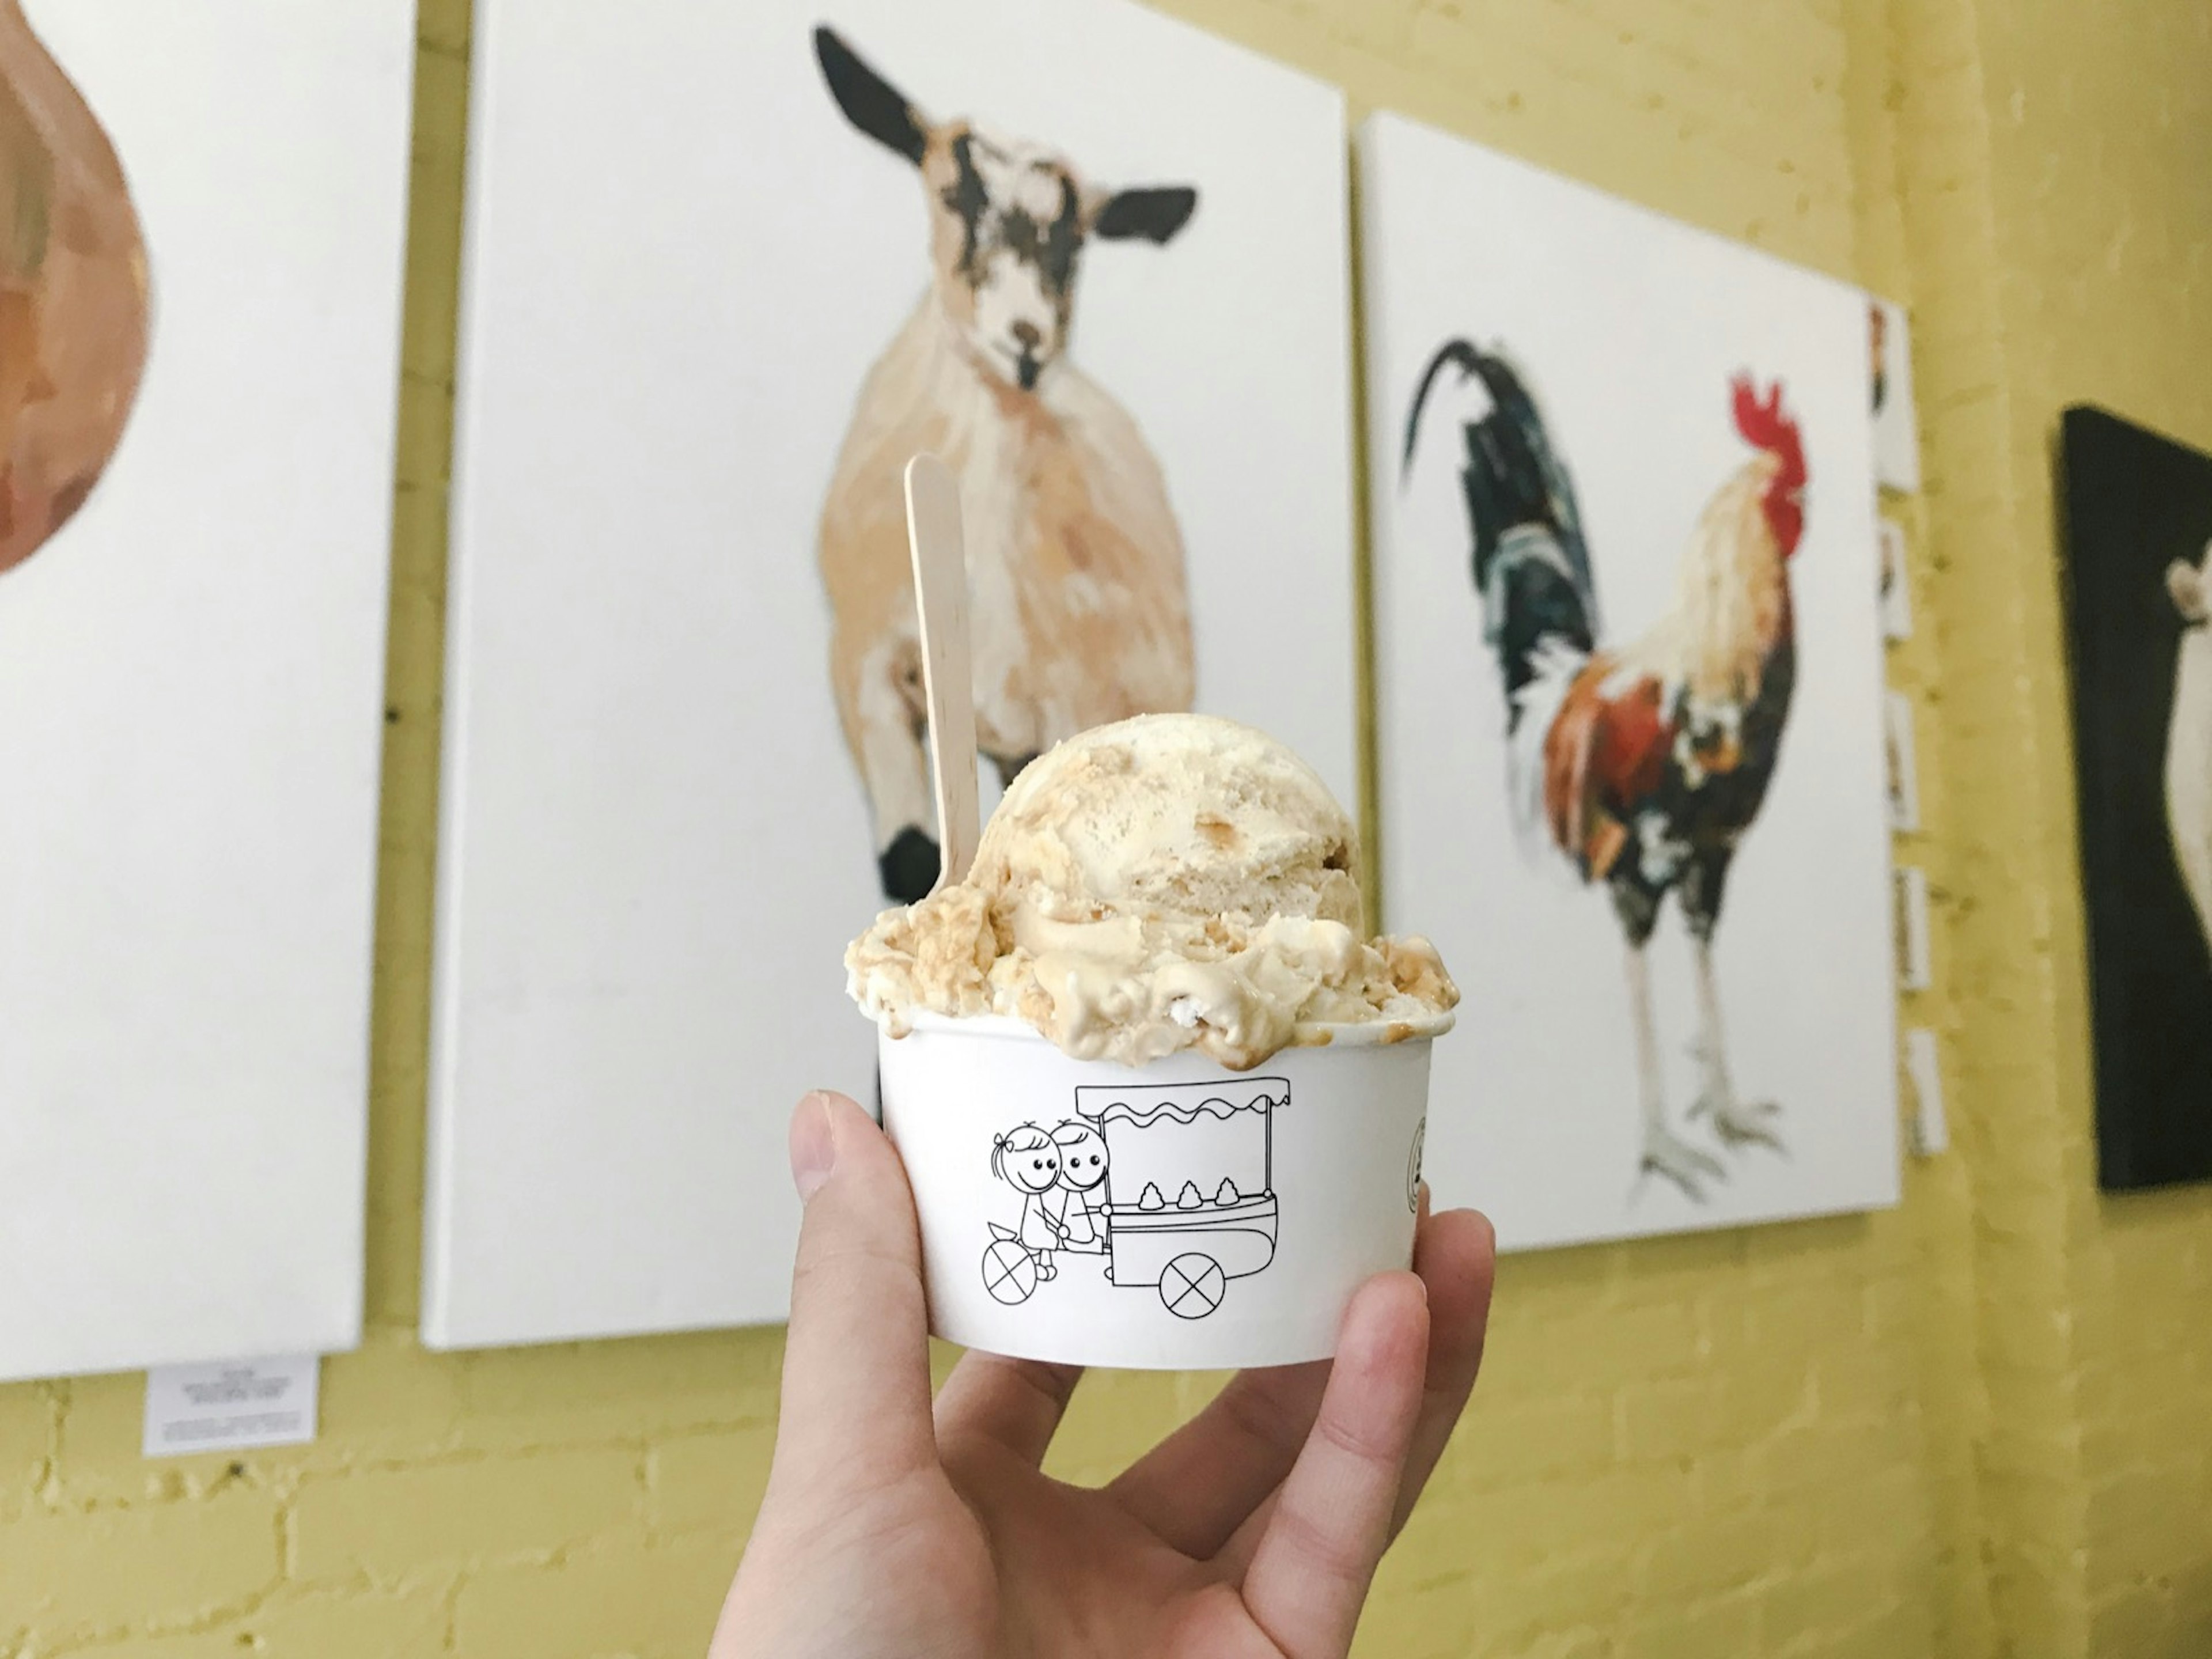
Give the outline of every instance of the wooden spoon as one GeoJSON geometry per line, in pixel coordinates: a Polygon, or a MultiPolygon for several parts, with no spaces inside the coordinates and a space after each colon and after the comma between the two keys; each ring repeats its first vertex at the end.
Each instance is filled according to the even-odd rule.
{"type": "Polygon", "coordinates": [[[981,833],[971,657],[969,641],[968,586],[957,484],[948,469],[936,457],[922,453],[910,459],[903,474],[908,532],[919,612],[924,684],[940,848],[940,872],[933,891],[964,878],[975,860],[981,833]]]}

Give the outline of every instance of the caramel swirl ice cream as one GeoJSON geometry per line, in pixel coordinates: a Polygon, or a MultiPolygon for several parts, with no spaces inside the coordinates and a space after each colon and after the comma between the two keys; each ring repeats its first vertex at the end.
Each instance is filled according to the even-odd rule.
{"type": "Polygon", "coordinates": [[[984,830],[973,870],[917,904],[885,912],[846,952],[850,994],[891,1036],[903,1036],[919,1012],[957,1018],[994,1014],[1022,1019],[1072,1057],[1136,1065],[1194,1048],[1231,1070],[1250,1069],[1287,1046],[1329,1042],[1344,1026],[1382,1024],[1393,1037],[1431,1037],[1449,1029],[1459,992],[1426,939],[1368,936],[1358,880],[1356,827],[1316,774],[1289,749],[1252,727],[1207,715],[1141,716],[1081,733],[1041,756],[1014,781],[984,830]]]}

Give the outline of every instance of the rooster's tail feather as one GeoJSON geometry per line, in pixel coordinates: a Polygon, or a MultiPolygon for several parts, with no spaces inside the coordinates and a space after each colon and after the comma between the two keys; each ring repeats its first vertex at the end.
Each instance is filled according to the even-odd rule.
{"type": "Polygon", "coordinates": [[[1539,676],[1539,662],[1556,649],[1587,655],[1594,648],[1599,625],[1594,584],[1571,477],[1552,444],[1540,407],[1515,365],[1502,349],[1484,349],[1461,337],[1440,345],[1426,365],[1412,401],[1406,429],[1406,465],[1410,468],[1425,409],[1444,368],[1454,367],[1487,392],[1488,410],[1462,420],[1465,453],[1461,473],[1473,540],[1473,576],[1484,608],[1486,639],[1498,658],[1507,703],[1509,732],[1517,732],[1524,722],[1523,694],[1539,676]]]}

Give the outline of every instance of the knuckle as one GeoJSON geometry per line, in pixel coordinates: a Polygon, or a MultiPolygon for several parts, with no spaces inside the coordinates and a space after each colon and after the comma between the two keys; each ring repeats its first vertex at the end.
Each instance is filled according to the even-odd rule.
{"type": "Polygon", "coordinates": [[[1332,1525],[1302,1504],[1279,1507],[1273,1522],[1286,1556],[1296,1563],[1300,1574],[1335,1586],[1363,1587],[1372,1571],[1376,1553],[1362,1547],[1361,1540],[1332,1525]]]}
{"type": "Polygon", "coordinates": [[[807,1239],[803,1235],[793,1271],[794,1296],[914,1278],[918,1271],[913,1254],[876,1239],[807,1239]]]}
{"type": "Polygon", "coordinates": [[[1253,1390],[1234,1383],[1218,1397],[1224,1422],[1232,1435],[1267,1452],[1280,1455],[1295,1449],[1301,1425],[1269,1400],[1258,1396],[1253,1390]]]}
{"type": "Polygon", "coordinates": [[[1316,1440],[1371,1468],[1394,1469],[1405,1453],[1406,1434],[1395,1425],[1367,1425],[1346,1420],[1342,1415],[1324,1410],[1313,1428],[1316,1440]]]}

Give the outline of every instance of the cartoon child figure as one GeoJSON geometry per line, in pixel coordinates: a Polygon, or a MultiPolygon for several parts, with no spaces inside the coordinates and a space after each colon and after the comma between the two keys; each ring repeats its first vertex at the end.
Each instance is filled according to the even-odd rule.
{"type": "Polygon", "coordinates": [[[992,1174],[1008,1182],[1024,1196],[1017,1235],[1021,1244],[1035,1256],[1038,1279],[1048,1280],[1057,1276],[1052,1253],[1064,1243],[1064,1229],[1054,1212],[1050,1197],[1060,1170],[1060,1158],[1050,1134],[1035,1122],[1024,1123],[994,1139],[991,1161],[992,1174]]]}
{"type": "Polygon", "coordinates": [[[1055,1125],[1050,1136],[1060,1159],[1059,1182],[1063,1247],[1073,1252],[1103,1253],[1105,1247],[1105,1207],[1103,1188],[1109,1167],[1106,1146],[1100,1131],[1085,1121],[1074,1118],[1055,1125]]]}

